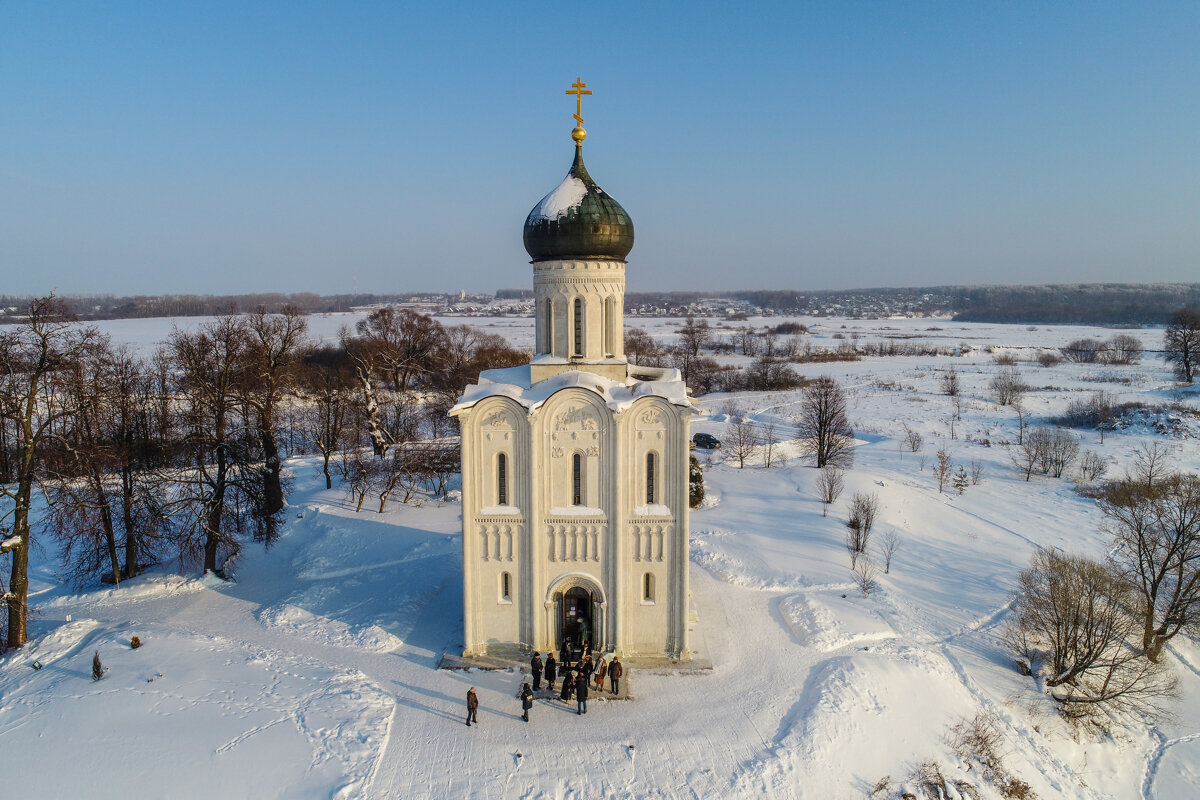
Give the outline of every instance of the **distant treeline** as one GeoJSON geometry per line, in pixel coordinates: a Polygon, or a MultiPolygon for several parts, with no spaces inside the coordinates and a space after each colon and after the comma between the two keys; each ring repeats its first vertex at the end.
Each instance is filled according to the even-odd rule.
{"type": "MultiPolygon", "coordinates": [[[[645,314],[705,315],[761,311],[781,315],[876,317],[903,314],[951,316],[960,321],[1024,323],[1068,323],[1114,325],[1164,325],[1172,313],[1181,308],[1200,308],[1200,283],[1177,284],[1067,284],[1036,286],[949,286],[812,291],[786,290],[632,292],[625,294],[625,308],[645,314]]],[[[459,296],[435,293],[317,295],[313,293],[265,293],[238,295],[68,296],[60,297],[82,320],[211,315],[228,311],[246,312],[260,308],[274,314],[291,305],[303,313],[327,313],[402,302],[449,303],[459,296]]],[[[0,295],[0,322],[18,321],[30,298],[0,295]]],[[[529,299],[532,290],[508,288],[496,291],[497,300],[529,299]]]]}
{"type": "Polygon", "coordinates": [[[947,286],[816,291],[776,290],[738,291],[723,293],[671,292],[627,294],[626,307],[650,306],[664,309],[714,305],[714,298],[725,298],[780,315],[886,316],[892,314],[950,315],[962,321],[1028,323],[1133,324],[1165,324],[1173,312],[1181,308],[1200,308],[1200,283],[1178,284],[1067,284],[1036,286],[947,286]]]}
{"type": "Polygon", "coordinates": [[[1085,284],[1009,287],[955,287],[955,318],[964,321],[1041,323],[1124,324],[1165,324],[1176,309],[1200,307],[1200,284],[1085,284]]]}
{"type": "MultiPolygon", "coordinates": [[[[59,297],[81,320],[90,320],[190,316],[208,316],[230,311],[247,312],[263,307],[268,313],[278,313],[290,305],[305,314],[346,311],[358,307],[409,301],[415,297],[444,300],[447,295],[374,294],[320,295],[313,293],[261,293],[236,295],[84,296],[63,295],[59,297]]],[[[29,304],[29,297],[0,295],[0,322],[21,320],[29,304]]]]}

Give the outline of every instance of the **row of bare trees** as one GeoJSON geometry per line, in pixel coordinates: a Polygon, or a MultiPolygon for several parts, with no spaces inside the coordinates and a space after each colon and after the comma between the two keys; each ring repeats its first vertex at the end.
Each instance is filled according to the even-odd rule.
{"type": "Polygon", "coordinates": [[[422,446],[420,442],[453,433],[444,413],[483,366],[512,366],[528,358],[496,336],[447,327],[412,311],[383,308],[372,313],[334,347],[318,347],[306,339],[306,318],[292,308],[280,313],[223,314],[188,331],[176,329],[152,355],[144,358],[73,321],[70,309],[53,296],[33,301],[24,322],[0,332],[0,552],[11,560],[10,578],[0,589],[7,612],[5,640],[10,648],[26,642],[29,557],[37,536],[48,534],[61,548],[65,577],[81,584],[105,573],[116,584],[166,557],[222,575],[250,538],[270,544],[276,537],[289,486],[282,461],[297,449],[320,454],[328,488],[337,470],[349,486],[363,474],[383,505],[415,475],[440,493],[457,467],[457,447],[422,446]],[[45,515],[31,517],[35,492],[45,498],[45,515]],[[379,457],[363,456],[364,444],[379,457]]]}

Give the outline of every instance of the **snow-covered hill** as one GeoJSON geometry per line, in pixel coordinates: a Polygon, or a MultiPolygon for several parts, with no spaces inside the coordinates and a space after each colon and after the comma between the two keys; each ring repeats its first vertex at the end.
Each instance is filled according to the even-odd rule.
{"type": "MultiPolygon", "coordinates": [[[[885,775],[898,787],[922,761],[937,760],[948,775],[977,784],[983,797],[1000,796],[952,753],[949,728],[987,710],[1003,735],[1007,766],[1043,798],[1190,798],[1200,783],[1200,644],[1177,637],[1168,654],[1182,687],[1174,718],[1116,729],[1105,737],[1076,736],[1014,665],[999,641],[1017,575],[1039,545],[1102,557],[1109,551],[1096,507],[1067,481],[1019,475],[1000,442],[1015,438],[1016,416],[990,401],[987,384],[999,367],[979,350],[969,357],[871,359],[806,368],[807,375],[830,374],[846,386],[860,444],[841,499],[823,517],[812,470],[785,441],[786,463],[765,470],[756,458],[744,469],[717,450],[706,465],[707,503],[692,515],[692,578],[696,645],[713,669],[689,674],[632,670],[633,702],[594,701],[586,718],[550,699],[539,699],[527,725],[520,720],[519,673],[438,670],[441,655],[461,647],[461,562],[458,507],[434,502],[357,513],[338,488],[327,492],[312,462],[294,460],[295,487],[284,537],[268,551],[251,546],[232,583],[157,570],[115,588],[73,592],[56,579],[50,552],[37,556],[32,642],[0,662],[0,751],[5,754],[2,797],[813,798],[864,798],[885,775]],[[853,582],[843,541],[846,501],[856,490],[876,493],[882,505],[875,536],[895,530],[901,543],[876,592],[864,598],[853,582]],[[961,494],[939,493],[930,469],[939,447],[963,465],[978,461],[984,478],[961,494]],[[951,437],[952,400],[939,393],[940,372],[954,364],[962,378],[964,399],[951,437]],[[480,691],[480,727],[463,725],[464,696],[471,685],[480,691]],[[923,454],[900,448],[905,424],[924,435],[923,454]],[[91,681],[91,659],[97,649],[109,670],[102,682],[91,681]]],[[[1101,388],[1127,400],[1196,409],[1198,394],[1175,389],[1161,361],[1126,367],[1022,365],[1035,424],[1062,412],[1072,399],[1101,388]]],[[[816,335],[888,336],[887,330],[1017,348],[1061,345],[1078,336],[1107,337],[1112,331],[911,321],[819,321],[816,335]]],[[[1190,413],[1170,410],[1181,422],[1163,434],[1150,419],[1107,434],[1079,433],[1118,473],[1144,441],[1171,444],[1176,467],[1200,470],[1200,447],[1190,413]]],[[[776,392],[736,397],[750,421],[788,431],[800,393],[776,392]]],[[[727,396],[704,396],[694,430],[724,436],[727,396]]],[[[1134,331],[1152,347],[1159,332],[1134,331]]]]}

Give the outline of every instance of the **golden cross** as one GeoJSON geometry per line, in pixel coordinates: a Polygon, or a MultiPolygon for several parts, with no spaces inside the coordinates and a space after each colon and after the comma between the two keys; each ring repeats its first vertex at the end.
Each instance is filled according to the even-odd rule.
{"type": "Polygon", "coordinates": [[[594,93],[590,90],[585,88],[587,84],[577,77],[577,81],[571,85],[574,90],[568,89],[565,93],[569,95],[574,94],[577,99],[577,108],[574,117],[578,126],[582,127],[583,123],[583,119],[581,115],[581,101],[582,95],[590,95],[594,93]]]}

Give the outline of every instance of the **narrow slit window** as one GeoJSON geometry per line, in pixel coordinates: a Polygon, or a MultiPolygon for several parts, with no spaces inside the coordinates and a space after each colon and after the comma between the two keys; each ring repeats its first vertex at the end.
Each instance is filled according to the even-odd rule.
{"type": "Polygon", "coordinates": [[[546,353],[551,353],[553,349],[552,301],[548,297],[544,302],[543,313],[544,317],[543,324],[544,331],[543,336],[543,348],[541,352],[546,353]]]}
{"type": "Polygon", "coordinates": [[[572,476],[572,504],[577,506],[582,504],[582,455],[576,452],[573,457],[572,476]]]}
{"type": "Polygon", "coordinates": [[[583,353],[583,302],[581,298],[576,298],[574,302],[574,354],[581,357],[583,353]]]}
{"type": "Polygon", "coordinates": [[[511,575],[507,572],[503,572],[501,578],[501,600],[510,601],[511,599],[511,575]]]}
{"type": "Polygon", "coordinates": [[[497,458],[497,505],[508,505],[507,457],[505,453],[500,453],[497,458]]]}
{"type": "Polygon", "coordinates": [[[656,458],[654,453],[648,453],[646,457],[646,504],[652,504],[656,502],[656,487],[655,483],[656,477],[655,472],[656,458]]]}
{"type": "Polygon", "coordinates": [[[643,580],[643,602],[654,602],[654,576],[650,573],[645,573],[643,580]]]}

